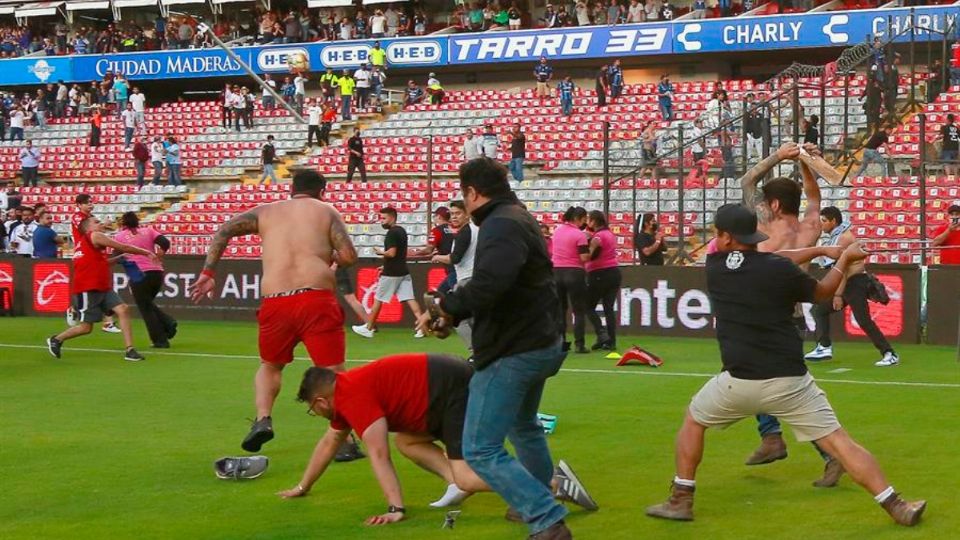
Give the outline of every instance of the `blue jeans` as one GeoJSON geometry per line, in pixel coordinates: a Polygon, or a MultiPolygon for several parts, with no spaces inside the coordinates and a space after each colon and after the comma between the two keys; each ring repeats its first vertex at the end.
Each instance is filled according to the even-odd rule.
{"type": "Polygon", "coordinates": [[[351,118],[350,109],[351,111],[351,104],[352,96],[342,96],[342,120],[350,120],[351,118]]]}
{"type": "Polygon", "coordinates": [[[37,124],[38,129],[44,129],[47,127],[46,118],[46,111],[36,111],[35,116],[37,124]]]}
{"type": "Polygon", "coordinates": [[[134,162],[136,173],[137,174],[136,183],[138,187],[142,187],[144,183],[145,169],[146,163],[135,159],[134,162]]]}
{"type": "Polygon", "coordinates": [[[126,107],[127,99],[122,99],[118,98],[116,101],[117,104],[116,115],[119,116],[121,115],[122,111],[126,109],[126,107]]]}
{"type": "Polygon", "coordinates": [[[168,170],[168,185],[182,185],[181,170],[181,164],[179,163],[174,164],[169,162],[167,166],[168,170]]]}
{"type": "Polygon", "coordinates": [[[272,164],[263,164],[263,171],[259,181],[260,184],[263,184],[265,179],[269,176],[273,184],[277,184],[279,183],[275,174],[274,165],[272,164]]]}
{"type": "Polygon", "coordinates": [[[521,182],[523,181],[523,164],[524,158],[512,158],[509,163],[509,169],[511,174],[516,181],[521,182]]]}
{"type": "Polygon", "coordinates": [[[553,465],[543,429],[536,416],[546,379],[556,374],[566,356],[559,340],[553,346],[501,358],[472,376],[463,432],[464,459],[478,475],[513,508],[522,515],[532,535],[542,531],[563,519],[568,510],[555,501],[549,486],[553,473],[553,465]],[[516,459],[508,453],[503,443],[508,437],[516,452],[516,459]]]}
{"type": "Polygon", "coordinates": [[[437,286],[437,291],[443,294],[449,293],[454,288],[457,283],[457,279],[456,270],[453,268],[451,266],[447,275],[443,281],[437,286]]]}
{"type": "Polygon", "coordinates": [[[861,176],[863,173],[871,163],[878,163],[882,165],[884,170],[882,174],[887,175],[887,162],[883,155],[878,152],[878,150],[868,148],[863,150],[861,167],[853,176],[861,176]]]}
{"type": "Polygon", "coordinates": [[[124,129],[124,133],[125,147],[129,147],[133,139],[135,132],[135,128],[125,127],[124,129]]]}
{"type": "Polygon", "coordinates": [[[659,106],[662,117],[662,119],[667,121],[672,120],[672,101],[660,100],[659,102],[659,106]]]}
{"type": "Polygon", "coordinates": [[[275,100],[273,96],[268,94],[262,97],[262,102],[263,108],[269,110],[273,110],[276,105],[275,100]]]}
{"type": "Polygon", "coordinates": [[[153,161],[152,163],[154,170],[154,175],[152,181],[152,185],[159,185],[162,174],[163,168],[163,161],[153,161]]]}
{"type": "Polygon", "coordinates": [[[568,116],[572,114],[573,108],[573,99],[561,99],[562,114],[568,116]]]}

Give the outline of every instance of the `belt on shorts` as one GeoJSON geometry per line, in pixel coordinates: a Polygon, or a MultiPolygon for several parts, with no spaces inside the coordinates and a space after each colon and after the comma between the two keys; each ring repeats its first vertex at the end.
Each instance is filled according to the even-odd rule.
{"type": "Polygon", "coordinates": [[[303,293],[311,291],[321,291],[326,289],[307,287],[266,295],[262,298],[274,298],[294,296],[303,293]]]}

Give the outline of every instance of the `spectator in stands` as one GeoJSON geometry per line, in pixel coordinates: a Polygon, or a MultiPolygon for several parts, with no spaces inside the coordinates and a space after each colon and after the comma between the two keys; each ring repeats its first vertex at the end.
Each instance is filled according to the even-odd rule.
{"type": "Polygon", "coordinates": [[[281,86],[280,94],[287,104],[293,106],[294,104],[294,98],[296,91],[296,89],[294,85],[291,81],[290,77],[285,77],[284,82],[281,86]]]}
{"type": "MultiPolygon", "coordinates": [[[[125,254],[121,262],[130,280],[130,287],[154,348],[169,348],[169,340],[175,336],[177,331],[177,321],[162,311],[155,303],[155,299],[163,288],[164,269],[159,258],[154,259],[134,254],[125,254]]],[[[141,226],[136,212],[125,212],[120,221],[121,229],[115,237],[118,242],[137,247],[160,256],[171,248],[169,240],[150,226],[141,226]]]]}
{"type": "Polygon", "coordinates": [[[303,110],[306,94],[305,86],[308,80],[304,73],[298,73],[294,79],[294,97],[296,104],[296,108],[299,114],[303,114],[303,110]]]}
{"type": "Polygon", "coordinates": [[[436,73],[430,73],[427,83],[427,93],[430,98],[430,103],[433,105],[440,105],[443,103],[445,92],[440,82],[436,77],[436,73]]]}
{"type": "Polygon", "coordinates": [[[34,147],[31,140],[27,139],[24,146],[19,153],[19,157],[21,164],[23,186],[28,186],[37,187],[38,183],[38,173],[40,161],[42,153],[40,148],[34,147]]]}
{"type": "Polygon", "coordinates": [[[548,65],[546,56],[541,56],[539,62],[535,67],[533,72],[536,83],[536,96],[542,100],[548,97],[550,93],[549,86],[553,76],[553,69],[548,65]]]}
{"type": "Polygon", "coordinates": [[[722,173],[722,177],[731,179],[737,177],[736,170],[736,162],[733,150],[733,132],[726,127],[719,131],[721,155],[723,160],[722,173]]]}
{"type": "Polygon", "coordinates": [[[52,228],[53,216],[49,211],[40,211],[37,215],[37,226],[34,231],[33,236],[33,258],[44,259],[50,259],[57,258],[59,247],[66,243],[65,239],[59,236],[52,228]]]}
{"type": "Polygon", "coordinates": [[[412,21],[411,19],[404,10],[400,10],[398,14],[398,18],[397,37],[403,37],[411,35],[411,29],[412,21]]]}
{"type": "Polygon", "coordinates": [[[298,43],[302,41],[302,32],[303,28],[300,22],[299,17],[294,9],[290,9],[283,21],[284,33],[284,37],[283,41],[286,43],[298,43]]]}
{"type": "Polygon", "coordinates": [[[646,5],[646,17],[647,21],[656,21],[661,19],[662,14],[662,10],[664,6],[661,0],[647,0],[646,5]]]}
{"type": "Polygon", "coordinates": [[[23,108],[19,105],[15,105],[12,109],[9,115],[10,119],[10,141],[18,140],[22,142],[24,139],[24,128],[25,114],[23,108]]]}
{"type": "Polygon", "coordinates": [[[359,109],[365,109],[367,106],[367,102],[370,91],[370,71],[368,68],[366,63],[361,63],[359,68],[353,73],[353,78],[356,83],[356,107],[359,109]]]}
{"type": "Polygon", "coordinates": [[[944,89],[943,84],[943,63],[938,59],[933,62],[929,68],[926,90],[927,103],[931,103],[937,100],[944,89]]]}
{"type": "MultiPolygon", "coordinates": [[[[262,90],[261,103],[264,110],[274,110],[276,106],[276,101],[271,92],[265,88],[262,90]]],[[[276,93],[277,90],[276,80],[275,82],[269,73],[265,73],[263,77],[264,84],[276,93]]]]}
{"type": "Polygon", "coordinates": [[[337,114],[336,109],[331,101],[324,104],[324,111],[322,117],[322,123],[319,138],[318,136],[320,146],[329,146],[329,137],[333,124],[336,120],[337,114]]]}
{"type": "Polygon", "coordinates": [[[883,169],[882,174],[887,176],[887,162],[884,156],[879,151],[880,147],[888,142],[888,137],[891,127],[884,125],[874,133],[865,145],[862,157],[861,165],[855,176],[861,176],[870,164],[875,163],[881,164],[883,169]]]}
{"type": "MultiPolygon", "coordinates": [[[[225,85],[224,89],[221,93],[221,110],[222,130],[227,131],[232,123],[233,105],[233,88],[229,83],[225,85]]],[[[286,79],[289,83],[289,78],[286,79]]]]}
{"type": "Polygon", "coordinates": [[[361,136],[361,132],[359,127],[355,127],[353,136],[348,139],[348,165],[346,181],[351,182],[355,171],[359,169],[360,175],[360,180],[365,183],[367,180],[365,167],[363,142],[361,136]]]}
{"type": "Polygon", "coordinates": [[[273,185],[277,185],[279,182],[276,176],[274,168],[276,159],[276,149],[274,145],[274,135],[268,135],[267,140],[261,148],[261,154],[262,174],[259,180],[259,184],[263,185],[268,175],[271,180],[273,185]]]}
{"type": "Polygon", "coordinates": [[[144,178],[146,170],[146,165],[150,158],[150,152],[144,141],[144,136],[139,136],[134,144],[132,152],[136,174],[136,184],[139,189],[144,185],[144,178]]]}
{"type": "Polygon", "coordinates": [[[510,3],[511,4],[507,11],[508,27],[511,30],[520,30],[522,23],[522,14],[515,1],[510,3]]]}
{"type": "Polygon", "coordinates": [[[509,165],[509,169],[514,179],[518,182],[523,182],[524,178],[523,164],[526,156],[525,153],[526,137],[522,131],[520,123],[516,123],[512,132],[511,149],[511,160],[509,165]]]}
{"type": "Polygon", "coordinates": [[[819,116],[814,114],[805,122],[803,142],[805,144],[809,143],[814,145],[819,146],[820,142],[820,136],[818,124],[819,124],[819,116]]]}
{"type": "Polygon", "coordinates": [[[660,110],[662,119],[665,121],[669,121],[673,120],[672,107],[673,94],[674,90],[667,74],[661,76],[657,89],[658,95],[658,103],[660,110]]]}
{"type": "Polygon", "coordinates": [[[420,103],[424,97],[424,92],[413,80],[409,80],[405,95],[404,107],[415,105],[420,103]]]}
{"type": "Polygon", "coordinates": [[[350,40],[354,38],[354,25],[347,17],[343,17],[339,25],[339,40],[350,40]]]}
{"type": "Polygon", "coordinates": [[[631,0],[626,13],[626,21],[629,23],[639,23],[645,21],[645,12],[644,5],[638,0],[631,0]]]}
{"type": "Polygon", "coordinates": [[[641,136],[641,146],[642,166],[641,175],[648,175],[655,179],[657,163],[656,153],[657,137],[657,121],[650,120],[642,129],[641,136]]]}
{"type": "Polygon", "coordinates": [[[960,170],[960,151],[960,127],[955,122],[955,118],[954,114],[948,114],[945,123],[941,128],[940,133],[940,139],[942,145],[940,159],[943,164],[945,174],[950,175],[957,175],[960,170]]]}
{"type": "Polygon", "coordinates": [[[615,103],[617,99],[621,95],[624,83],[623,71],[621,67],[621,60],[616,58],[608,70],[608,78],[609,82],[611,103],[615,103]]]}
{"type": "Polygon", "coordinates": [[[576,87],[570,76],[566,76],[557,86],[558,96],[560,101],[562,114],[569,117],[573,112],[574,94],[576,87]]]}
{"type": "Polygon", "coordinates": [[[898,97],[899,87],[899,70],[896,65],[899,63],[900,55],[895,53],[893,62],[884,65],[883,92],[884,108],[888,123],[897,121],[897,117],[896,102],[898,97]]]}
{"type": "Polygon", "coordinates": [[[4,94],[0,91],[0,142],[6,141],[6,132],[9,119],[10,111],[6,102],[7,101],[4,94]]]}
{"type": "Polygon", "coordinates": [[[120,114],[124,129],[124,150],[130,151],[132,142],[136,129],[136,113],[134,112],[132,103],[126,102],[126,109],[120,114]]]}
{"type": "Polygon", "coordinates": [[[54,111],[54,117],[58,118],[62,118],[66,117],[69,93],[69,89],[62,79],[57,82],[56,95],[56,103],[54,111]]]}
{"type": "Polygon", "coordinates": [[[145,96],[138,87],[132,87],[132,93],[129,97],[129,102],[132,106],[135,116],[135,122],[138,129],[145,133],[146,132],[145,115],[145,96]]]}
{"type": "Polygon", "coordinates": [[[865,98],[863,107],[865,115],[867,116],[867,130],[873,130],[878,128],[881,122],[881,103],[883,90],[880,81],[868,75],[867,85],[861,98],[865,98]]]}
{"type": "Polygon", "coordinates": [[[308,110],[308,127],[307,146],[313,146],[313,138],[315,134],[317,138],[317,144],[319,144],[321,139],[320,130],[321,118],[324,111],[321,99],[315,99],[313,103],[308,110]]]}
{"type": "Polygon", "coordinates": [[[30,101],[29,110],[33,112],[33,118],[38,129],[42,130],[46,129],[46,122],[47,118],[48,104],[45,91],[42,89],[37,89],[36,98],[30,101]]]}
{"type": "Polygon", "coordinates": [[[128,81],[124,78],[123,73],[118,72],[113,81],[111,89],[113,90],[115,99],[117,106],[117,116],[120,116],[127,108],[129,90],[128,81]]]}
{"type": "Polygon", "coordinates": [[[607,105],[607,94],[610,90],[610,76],[609,69],[605,63],[604,65],[600,66],[600,71],[597,73],[595,89],[597,92],[597,108],[606,107],[607,105]]]}
{"type": "Polygon", "coordinates": [[[744,124],[747,141],[747,158],[751,160],[756,159],[761,159],[763,156],[763,121],[762,112],[755,102],[755,95],[751,92],[746,94],[745,99],[745,107],[744,124]]]}
{"type": "Polygon", "coordinates": [[[464,143],[462,152],[464,161],[470,161],[482,157],[482,147],[483,139],[481,130],[476,130],[476,135],[472,135],[471,131],[468,129],[465,134],[466,136],[464,143]]]}
{"type": "Polygon", "coordinates": [[[664,235],[659,229],[659,223],[654,213],[646,213],[641,216],[640,227],[635,235],[634,242],[634,246],[638,253],[641,265],[653,265],[660,266],[664,265],[664,254],[667,249],[664,240],[664,235]]]}
{"type": "Polygon", "coordinates": [[[698,118],[694,120],[693,126],[687,135],[690,139],[684,139],[689,141],[694,163],[698,162],[704,159],[706,155],[705,146],[705,141],[702,120],[698,118]]]}
{"type": "Polygon", "coordinates": [[[336,74],[334,73],[332,68],[327,68],[325,73],[319,77],[319,82],[322,96],[325,102],[332,102],[335,98],[338,78],[336,74]]]}
{"type": "Polygon", "coordinates": [[[33,256],[33,236],[38,224],[34,220],[35,215],[33,207],[21,207],[20,221],[9,229],[9,241],[10,251],[22,257],[29,258],[33,256]]]}
{"type": "Polygon", "coordinates": [[[256,100],[255,98],[255,94],[246,87],[242,87],[241,91],[241,95],[243,98],[244,107],[242,116],[245,129],[249,130],[253,129],[254,125],[253,120],[256,100]]]}
{"type": "Polygon", "coordinates": [[[607,13],[606,20],[608,25],[615,25],[622,22],[623,13],[623,9],[618,0],[609,0],[609,4],[607,8],[607,13]]]}
{"type": "Polygon", "coordinates": [[[588,26],[592,24],[591,19],[591,11],[587,0],[578,0],[576,3],[574,8],[577,26],[588,26]]]}
{"type": "Polygon", "coordinates": [[[387,20],[382,10],[376,9],[369,19],[370,37],[374,39],[381,39],[386,36],[387,20]]]}
{"type": "MultiPolygon", "coordinates": [[[[386,36],[389,37],[397,37],[400,25],[400,14],[395,10],[393,5],[391,3],[384,12],[384,16],[386,19],[386,29],[387,27],[386,36]]],[[[373,65],[376,65],[375,61],[373,65]]]]}
{"type": "Polygon", "coordinates": [[[423,11],[418,9],[415,13],[413,18],[414,32],[415,35],[420,36],[425,35],[426,31],[427,23],[427,18],[423,11]]]}
{"type": "Polygon", "coordinates": [[[932,245],[938,247],[947,247],[953,249],[945,249],[940,251],[940,263],[946,265],[960,265],[960,204],[952,204],[948,209],[948,221],[944,224],[935,230],[933,234],[932,245]]]}
{"type": "Polygon", "coordinates": [[[176,138],[172,135],[167,135],[167,143],[164,148],[164,155],[166,159],[168,171],[168,185],[177,186],[182,185],[181,167],[182,163],[181,149],[176,138]]]}
{"type": "Polygon", "coordinates": [[[341,112],[342,121],[347,121],[352,119],[351,112],[351,104],[356,84],[355,80],[351,76],[348,70],[344,69],[342,77],[338,78],[337,83],[341,96],[341,103],[342,107],[341,112]]]}
{"type": "Polygon", "coordinates": [[[482,152],[484,156],[492,160],[497,160],[500,142],[498,137],[494,131],[494,128],[492,124],[486,124],[483,135],[482,148],[482,152]]]}
{"type": "MultiPolygon", "coordinates": [[[[375,100],[377,108],[382,106],[382,93],[387,77],[384,71],[379,67],[374,67],[371,73],[370,79],[372,100],[375,100]]],[[[376,112],[381,112],[381,109],[376,112]]]]}
{"type": "Polygon", "coordinates": [[[159,185],[164,166],[164,146],[160,136],[155,136],[150,148],[150,159],[154,168],[154,175],[152,181],[152,185],[159,185]]]}
{"type": "Polygon", "coordinates": [[[691,9],[692,16],[691,14],[690,19],[703,19],[707,18],[706,12],[707,6],[705,0],[695,0],[691,9]]]}
{"type": "Polygon", "coordinates": [[[235,130],[239,133],[241,130],[241,123],[246,124],[245,118],[246,106],[246,99],[240,87],[235,85],[232,87],[231,98],[231,103],[230,103],[235,130]]]}

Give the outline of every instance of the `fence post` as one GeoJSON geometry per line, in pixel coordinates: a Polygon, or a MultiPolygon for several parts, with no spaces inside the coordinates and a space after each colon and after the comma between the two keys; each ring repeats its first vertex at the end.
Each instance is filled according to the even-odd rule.
{"type": "MultiPolygon", "coordinates": [[[[747,126],[747,121],[749,109],[746,101],[744,97],[741,110],[741,155],[743,166],[740,172],[741,175],[745,174],[749,166],[749,162],[747,140],[748,135],[747,126]]],[[[726,185],[725,180],[723,185],[726,185]]]]}
{"type": "MultiPolygon", "coordinates": [[[[919,124],[919,157],[920,161],[919,170],[920,176],[919,180],[920,192],[920,239],[923,240],[927,239],[926,189],[926,176],[925,172],[926,164],[926,152],[927,148],[926,135],[926,113],[922,112],[918,114],[919,124]]],[[[926,266],[927,262],[927,252],[925,243],[921,242],[921,266],[926,266]]]]}
{"type": "Polygon", "coordinates": [[[427,136],[427,199],[426,220],[428,233],[432,228],[432,219],[433,193],[433,136],[431,134],[427,136]]]}
{"type": "MultiPolygon", "coordinates": [[[[843,104],[844,108],[843,121],[843,133],[841,139],[841,153],[845,155],[847,152],[847,141],[849,125],[849,103],[850,81],[850,71],[845,71],[843,75],[844,79],[844,93],[843,104]]],[[[868,126],[868,133],[869,131],[869,124],[868,126]]]]}
{"type": "Polygon", "coordinates": [[[637,174],[635,170],[631,175],[632,182],[631,186],[632,190],[632,220],[631,218],[632,226],[630,231],[631,245],[632,246],[631,253],[632,263],[635,267],[637,263],[637,248],[634,243],[638,224],[637,223],[637,174]]]}
{"type": "Polygon", "coordinates": [[[602,125],[603,139],[603,211],[605,215],[609,215],[610,203],[610,173],[609,164],[610,142],[610,125],[609,121],[604,121],[602,125]]]}
{"type": "Polygon", "coordinates": [[[685,174],[684,167],[684,135],[683,124],[678,126],[678,201],[679,221],[678,240],[678,253],[685,253],[684,213],[684,178],[685,174]]]}

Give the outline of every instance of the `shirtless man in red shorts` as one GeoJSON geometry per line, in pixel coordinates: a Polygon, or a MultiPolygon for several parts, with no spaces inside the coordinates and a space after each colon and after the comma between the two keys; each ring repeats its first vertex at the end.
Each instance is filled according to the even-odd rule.
{"type": "Polygon", "coordinates": [[[274,403],[281,387],[283,367],[293,360],[293,350],[298,343],[303,342],[314,364],[338,371],[342,370],[345,357],[344,315],[335,295],[335,278],[330,266],[334,263],[343,268],[356,263],[357,255],[341,217],[334,207],[321,201],[327,180],[315,171],[301,171],[294,176],[290,200],[261,205],[236,216],[221,227],[212,240],[201,275],[190,290],[193,301],[198,302],[215,292],[215,268],[231,238],[258,233],[261,237],[263,273],[261,288],[262,303],[258,315],[261,364],[255,378],[256,420],[241,446],[245,451],[256,452],[274,436],[271,414],[274,403]]]}

